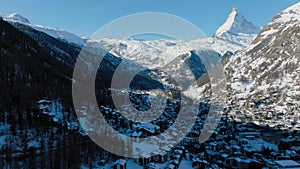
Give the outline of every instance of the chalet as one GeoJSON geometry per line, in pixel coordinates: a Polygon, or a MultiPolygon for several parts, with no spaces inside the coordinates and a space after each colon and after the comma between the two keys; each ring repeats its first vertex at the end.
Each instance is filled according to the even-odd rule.
{"type": "Polygon", "coordinates": [[[286,168],[291,169],[298,169],[300,168],[300,164],[298,162],[291,160],[277,160],[279,161],[275,161],[275,162],[280,169],[288,169],[286,168]]]}
{"type": "Polygon", "coordinates": [[[229,157],[231,158],[227,158],[225,161],[226,166],[227,166],[231,168],[237,168],[242,169],[251,168],[250,165],[252,161],[251,159],[247,159],[247,160],[239,158],[240,157],[229,157]]]}
{"type": "Polygon", "coordinates": [[[228,128],[227,130],[226,126],[223,126],[215,130],[219,133],[218,134],[222,135],[226,135],[228,132],[228,128]]]}
{"type": "Polygon", "coordinates": [[[159,163],[165,163],[167,161],[168,157],[168,152],[163,151],[159,153],[158,156],[159,159],[158,160],[159,163]]]}
{"type": "Polygon", "coordinates": [[[150,163],[144,168],[147,169],[161,169],[161,167],[155,163],[150,163]]]}
{"type": "Polygon", "coordinates": [[[231,152],[235,154],[243,152],[242,151],[242,147],[238,146],[239,145],[235,145],[231,147],[231,152]]]}
{"type": "Polygon", "coordinates": [[[218,158],[219,158],[220,154],[217,152],[209,150],[208,149],[205,153],[205,157],[207,158],[204,158],[210,160],[208,161],[213,161],[218,158]]]}
{"type": "Polygon", "coordinates": [[[192,132],[188,133],[188,134],[183,140],[183,141],[185,145],[189,145],[193,144],[198,143],[199,137],[198,139],[199,135],[197,132],[192,132]]]}
{"type": "Polygon", "coordinates": [[[238,141],[238,144],[242,146],[244,146],[248,144],[248,140],[244,138],[238,137],[236,137],[238,141]]]}
{"type": "Polygon", "coordinates": [[[143,132],[139,131],[134,131],[131,135],[131,137],[133,137],[135,142],[141,142],[141,139],[139,138],[144,137],[145,134],[143,132]]]}
{"type": "Polygon", "coordinates": [[[286,151],[282,150],[280,151],[272,152],[271,155],[274,159],[279,160],[290,160],[291,157],[288,155],[286,151]]]}
{"type": "Polygon", "coordinates": [[[256,150],[255,149],[246,147],[247,148],[243,148],[242,151],[244,156],[251,157],[255,152],[256,154],[256,150]]]}
{"type": "Polygon", "coordinates": [[[119,159],[113,163],[111,168],[114,169],[127,169],[127,164],[126,160],[122,159],[119,159]]]}
{"type": "Polygon", "coordinates": [[[165,146],[161,148],[161,149],[168,154],[164,155],[164,159],[165,157],[168,162],[171,158],[171,148],[169,146],[165,146]]]}
{"type": "Polygon", "coordinates": [[[300,146],[292,146],[290,149],[294,151],[299,154],[300,154],[300,146]]]}
{"type": "Polygon", "coordinates": [[[172,164],[170,164],[165,168],[168,169],[176,169],[176,166],[172,164]]]}
{"type": "Polygon", "coordinates": [[[299,161],[300,160],[300,156],[296,151],[292,150],[286,150],[287,154],[291,157],[291,160],[299,161]]]}
{"type": "Polygon", "coordinates": [[[101,160],[97,163],[98,165],[99,166],[105,166],[106,162],[105,160],[101,160]]]}
{"type": "Polygon", "coordinates": [[[151,123],[141,123],[139,127],[138,128],[139,131],[142,131],[148,134],[148,135],[152,135],[158,132],[160,128],[160,127],[151,123]]]}
{"type": "Polygon", "coordinates": [[[151,157],[150,161],[155,162],[160,162],[161,160],[161,156],[160,155],[166,152],[161,152],[157,150],[157,151],[152,152],[150,155],[151,156],[150,159],[151,157]]]}
{"type": "Polygon", "coordinates": [[[209,149],[213,151],[219,151],[224,149],[225,147],[225,142],[221,141],[219,142],[210,142],[209,145],[209,149]]]}
{"type": "Polygon", "coordinates": [[[177,168],[178,168],[180,163],[180,159],[175,158],[177,159],[172,159],[169,163],[173,165],[177,168]]]}
{"type": "Polygon", "coordinates": [[[299,145],[300,141],[296,141],[294,138],[290,137],[286,138],[284,138],[280,140],[279,147],[279,149],[284,150],[286,150],[293,146],[298,145],[299,145]]]}
{"type": "Polygon", "coordinates": [[[262,154],[256,153],[255,152],[252,156],[253,159],[259,160],[263,159],[263,158],[262,154]]]}
{"type": "Polygon", "coordinates": [[[196,158],[198,159],[194,159],[192,163],[192,167],[195,169],[199,169],[204,168],[210,164],[205,160],[203,160],[196,158]]]}
{"type": "Polygon", "coordinates": [[[193,155],[191,153],[187,152],[186,151],[184,158],[187,160],[191,161],[193,157],[193,155]]]}
{"type": "Polygon", "coordinates": [[[142,152],[141,155],[142,157],[137,159],[137,162],[141,165],[148,165],[151,161],[151,156],[149,154],[145,153],[142,152]]]}

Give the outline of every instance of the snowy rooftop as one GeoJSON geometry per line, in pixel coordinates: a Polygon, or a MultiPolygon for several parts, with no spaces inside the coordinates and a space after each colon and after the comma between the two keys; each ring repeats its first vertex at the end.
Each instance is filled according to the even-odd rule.
{"type": "Polygon", "coordinates": [[[113,165],[118,165],[118,164],[122,165],[126,164],[126,160],[122,159],[118,159],[113,165]]]}
{"type": "Polygon", "coordinates": [[[296,162],[292,160],[278,160],[280,161],[275,161],[276,163],[282,167],[295,168],[296,169],[296,168],[300,169],[300,163],[296,162]]]}

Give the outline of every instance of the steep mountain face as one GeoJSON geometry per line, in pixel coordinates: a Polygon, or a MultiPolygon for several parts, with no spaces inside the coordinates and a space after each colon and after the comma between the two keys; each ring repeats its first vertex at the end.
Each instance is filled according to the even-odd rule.
{"type": "Polygon", "coordinates": [[[274,17],[272,21],[262,30],[252,44],[247,49],[240,53],[229,58],[226,64],[226,71],[229,76],[230,87],[232,91],[233,96],[239,99],[245,99],[249,101],[258,101],[267,100],[266,106],[273,108],[278,112],[285,112],[289,111],[289,105],[299,104],[300,86],[300,74],[299,76],[300,69],[299,65],[300,61],[299,55],[300,51],[300,3],[299,3],[283,11],[274,17]]]}
{"type": "Polygon", "coordinates": [[[240,12],[235,8],[233,8],[226,21],[217,31],[215,35],[216,38],[223,39],[232,43],[236,43],[242,46],[243,47],[247,47],[253,40],[259,32],[260,32],[261,28],[246,20],[241,12],[240,12]]]}

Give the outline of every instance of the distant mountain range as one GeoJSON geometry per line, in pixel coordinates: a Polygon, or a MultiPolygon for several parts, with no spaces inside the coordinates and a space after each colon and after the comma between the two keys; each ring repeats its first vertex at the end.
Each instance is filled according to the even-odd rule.
{"type": "MultiPolygon", "coordinates": [[[[115,45],[115,51],[122,52],[122,57],[131,58],[127,55],[135,55],[137,50],[141,51],[146,48],[155,54],[160,51],[168,49],[173,51],[175,55],[183,51],[187,51],[192,49],[201,48],[214,50],[221,54],[224,54],[228,51],[233,53],[242,49],[249,45],[259,32],[261,28],[257,26],[246,20],[241,12],[234,8],[233,8],[226,21],[223,25],[219,28],[214,36],[209,38],[201,39],[191,41],[173,40],[166,40],[144,41],[137,40],[131,39],[101,39],[98,43],[104,43],[108,45],[115,45]],[[130,46],[130,49],[123,48],[127,45],[130,46]]],[[[13,13],[2,17],[5,20],[13,24],[17,23],[29,26],[36,30],[43,32],[57,39],[58,39],[81,46],[85,43],[86,39],[85,38],[81,38],[72,33],[56,28],[52,28],[44,26],[31,24],[27,18],[17,14],[13,13]]]]}

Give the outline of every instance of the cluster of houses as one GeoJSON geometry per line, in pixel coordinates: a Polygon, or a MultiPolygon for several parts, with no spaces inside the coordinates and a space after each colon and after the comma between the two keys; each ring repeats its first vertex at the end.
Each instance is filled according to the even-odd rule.
{"type": "MultiPolygon", "coordinates": [[[[143,152],[143,147],[138,144],[129,149],[141,154],[143,158],[134,159],[134,163],[142,168],[153,169],[165,168],[168,169],[176,169],[180,168],[182,162],[189,161],[189,168],[245,168],[269,168],[273,169],[286,168],[300,168],[300,133],[297,129],[299,122],[298,110],[299,105],[290,103],[285,110],[276,110],[267,98],[265,101],[257,102],[252,101],[248,102],[238,101],[242,105],[238,108],[228,108],[224,113],[218,127],[211,131],[212,135],[205,143],[201,144],[198,142],[201,131],[206,120],[209,107],[209,104],[201,104],[197,117],[192,116],[189,118],[195,118],[195,124],[183,140],[176,147],[168,146],[161,147],[159,151],[148,154],[143,152]],[[275,116],[277,118],[276,123],[273,120],[275,116]],[[288,117],[293,114],[293,118],[288,117]],[[286,122],[292,126],[287,126],[286,122]]],[[[140,138],[161,134],[172,125],[176,119],[178,110],[180,106],[179,100],[168,103],[163,114],[153,121],[146,123],[133,122],[122,116],[119,110],[106,106],[100,106],[100,109],[106,120],[114,129],[125,135],[136,138],[137,143],[140,138]]],[[[130,169],[132,159],[123,158],[119,158],[110,165],[111,168],[120,169],[130,169]]],[[[169,140],[176,136],[181,129],[169,132],[163,136],[169,140]]],[[[40,110],[47,109],[48,101],[40,101],[40,110]]],[[[85,118],[85,112],[87,108],[83,108],[82,117],[77,118],[85,118]]],[[[56,117],[49,112],[43,111],[46,114],[50,114],[52,119],[56,117]]],[[[156,140],[158,146],[165,140],[156,140]]],[[[183,132],[188,126],[182,125],[183,132]]],[[[129,108],[124,105],[123,110],[129,108]]],[[[163,107],[157,107],[159,111],[163,107]]],[[[93,125],[90,132],[95,128],[93,125]]],[[[126,146],[126,139],[123,144],[126,146]]],[[[137,114],[131,114],[133,117],[137,114]]],[[[85,124],[89,126],[94,124],[85,124]]],[[[153,142],[148,144],[153,145],[153,142]]]]}
{"type": "MultiPolygon", "coordinates": [[[[235,125],[230,122],[222,121],[220,126],[208,141],[202,144],[194,142],[190,142],[190,139],[185,139],[177,146],[164,153],[139,159],[136,160],[137,164],[145,168],[149,168],[154,169],[159,168],[176,169],[180,167],[180,162],[183,160],[191,161],[191,165],[190,168],[242,168],[246,169],[251,168],[268,168],[272,169],[289,168],[300,168],[300,137],[295,135],[284,138],[277,144],[264,140],[262,135],[263,135],[255,124],[242,124],[240,123],[235,125]]],[[[125,162],[120,168],[126,168],[125,162]]],[[[195,139],[200,135],[194,135],[195,139]]],[[[194,137],[191,134],[190,137],[194,137]]]]}
{"type": "Polygon", "coordinates": [[[257,100],[249,100],[241,98],[232,99],[229,104],[232,108],[230,115],[236,121],[245,123],[252,122],[258,125],[263,126],[269,127],[273,130],[291,130],[295,132],[300,132],[300,101],[293,101],[283,102],[280,104],[276,104],[274,96],[278,97],[276,92],[273,97],[267,96],[262,97],[257,100]]]}
{"type": "Polygon", "coordinates": [[[145,168],[171,168],[175,169],[180,167],[180,161],[185,160],[191,161],[191,168],[245,168],[269,168],[273,169],[282,168],[300,168],[300,136],[298,132],[293,132],[289,130],[275,130],[268,126],[260,126],[252,122],[244,123],[230,119],[230,111],[224,114],[217,129],[213,131],[213,134],[209,140],[202,144],[198,144],[198,138],[201,132],[200,132],[207,117],[207,110],[203,109],[199,114],[197,118],[194,126],[190,132],[179,145],[174,148],[170,147],[170,150],[163,154],[159,154],[143,158],[138,160],[137,163],[145,168]],[[266,139],[268,134],[278,136],[277,140],[274,138],[266,139]]]}

